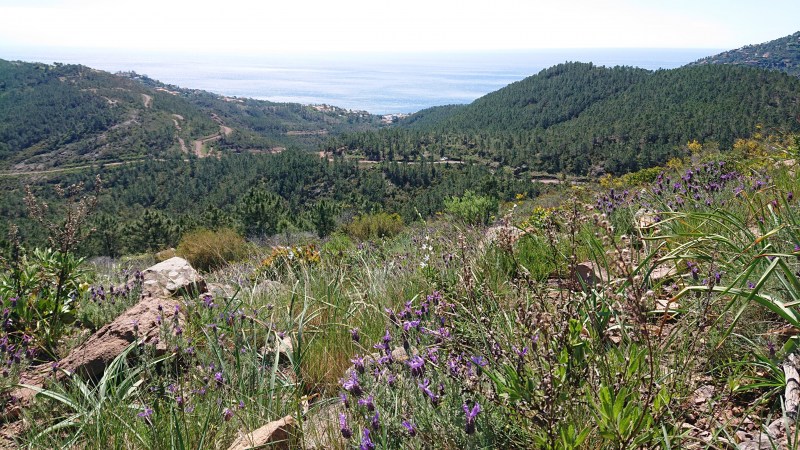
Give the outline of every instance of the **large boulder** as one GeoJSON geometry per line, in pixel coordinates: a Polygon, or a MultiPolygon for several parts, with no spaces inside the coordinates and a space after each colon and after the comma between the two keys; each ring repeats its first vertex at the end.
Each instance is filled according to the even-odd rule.
{"type": "Polygon", "coordinates": [[[591,289],[596,287],[601,284],[609,282],[610,280],[609,276],[604,268],[592,262],[588,261],[580,263],[575,266],[575,273],[572,281],[577,289],[591,289]]]}
{"type": "Polygon", "coordinates": [[[227,450],[245,450],[265,447],[278,450],[289,450],[294,448],[292,440],[297,433],[297,424],[295,419],[291,416],[287,416],[279,420],[273,421],[249,433],[241,434],[231,445],[227,450]]]}
{"type": "Polygon", "coordinates": [[[185,259],[178,257],[172,257],[147,269],[142,273],[143,277],[142,292],[144,296],[151,297],[168,297],[185,293],[194,296],[206,290],[206,286],[203,279],[199,274],[185,259]]]}
{"type": "MultiPolygon", "coordinates": [[[[162,322],[171,322],[177,311],[179,322],[183,323],[179,300],[146,297],[114,320],[100,329],[58,363],[58,368],[92,378],[101,376],[108,364],[138,338],[146,344],[156,342],[162,322]]],[[[159,342],[155,347],[161,351],[165,350],[164,344],[159,342]]]]}

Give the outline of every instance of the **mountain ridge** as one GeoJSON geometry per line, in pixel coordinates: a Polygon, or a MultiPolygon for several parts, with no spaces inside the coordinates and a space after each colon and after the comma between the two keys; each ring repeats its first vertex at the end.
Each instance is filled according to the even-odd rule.
{"type": "Polygon", "coordinates": [[[784,37],[758,44],[749,45],[710,56],[691,63],[686,66],[725,64],[732,65],[740,65],[784,72],[794,76],[800,77],[800,31],[784,37]]]}
{"type": "Polygon", "coordinates": [[[313,150],[326,133],[380,126],[380,117],[333,107],[322,109],[296,104],[230,97],[165,84],[134,73],[112,74],[80,65],[31,63],[0,60],[0,167],[17,171],[40,170],[90,163],[112,163],[175,152],[205,156],[214,151],[274,152],[292,146],[313,150]]]}

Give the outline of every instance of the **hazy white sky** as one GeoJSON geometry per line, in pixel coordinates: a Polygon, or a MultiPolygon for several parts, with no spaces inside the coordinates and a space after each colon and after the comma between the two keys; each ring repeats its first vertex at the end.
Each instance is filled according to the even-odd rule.
{"type": "Polygon", "coordinates": [[[518,0],[220,0],[0,0],[0,47],[93,48],[110,48],[122,50],[258,53],[456,51],[507,49],[640,47],[645,48],[732,48],[782,37],[800,29],[800,0],[772,0],[765,2],[750,0],[562,0],[558,1],[518,0]]]}

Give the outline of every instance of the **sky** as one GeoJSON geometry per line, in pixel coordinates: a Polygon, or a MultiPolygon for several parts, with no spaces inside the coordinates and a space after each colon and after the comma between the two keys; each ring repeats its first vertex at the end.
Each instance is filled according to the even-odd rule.
{"type": "Polygon", "coordinates": [[[767,3],[748,0],[565,0],[555,1],[525,0],[226,0],[213,2],[200,0],[0,0],[0,48],[111,49],[122,51],[252,54],[292,54],[338,52],[456,52],[558,48],[705,48],[730,49],[783,37],[800,29],[800,0],[771,0],[767,3]]]}

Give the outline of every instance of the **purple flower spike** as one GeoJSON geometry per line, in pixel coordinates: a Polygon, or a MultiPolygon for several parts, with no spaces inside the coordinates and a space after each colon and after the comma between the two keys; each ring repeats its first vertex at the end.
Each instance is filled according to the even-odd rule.
{"type": "Polygon", "coordinates": [[[369,433],[370,435],[369,430],[365,428],[363,431],[363,434],[361,442],[359,446],[359,450],[373,450],[376,448],[375,445],[370,438],[369,433]]]}
{"type": "Polygon", "coordinates": [[[357,327],[350,330],[352,340],[355,342],[360,342],[360,338],[359,327],[358,329],[357,327]]]}
{"type": "Polygon", "coordinates": [[[425,363],[424,359],[417,355],[415,355],[409,359],[407,363],[411,370],[412,376],[419,377],[424,373],[424,369],[425,363]]]}
{"type": "Polygon", "coordinates": [[[375,415],[372,417],[371,421],[371,425],[374,430],[378,430],[380,427],[380,416],[378,411],[375,411],[375,415]]]}
{"type": "Polygon", "coordinates": [[[440,399],[440,397],[431,391],[429,387],[430,385],[430,380],[426,378],[422,383],[418,384],[419,388],[427,395],[431,402],[433,406],[437,405],[440,399]]]}
{"type": "Polygon", "coordinates": [[[233,412],[232,410],[228,408],[224,408],[223,413],[222,412],[223,417],[226,422],[231,420],[230,419],[233,417],[233,412]]]}
{"type": "Polygon", "coordinates": [[[154,411],[149,407],[145,407],[143,411],[137,414],[137,416],[146,420],[150,418],[154,411]]]}
{"type": "Polygon", "coordinates": [[[364,358],[359,356],[358,354],[351,359],[351,364],[352,362],[353,366],[358,372],[359,373],[363,374],[365,370],[364,359],[364,358]]]}
{"type": "Polygon", "coordinates": [[[416,436],[417,432],[416,427],[414,424],[407,420],[406,420],[401,423],[401,424],[407,431],[411,437],[412,437],[416,436]]]}
{"type": "Polygon", "coordinates": [[[374,400],[373,395],[369,395],[368,397],[364,398],[358,400],[358,405],[366,408],[370,412],[375,410],[374,404],[374,400]]]}
{"type": "Polygon", "coordinates": [[[351,372],[350,378],[344,381],[342,385],[345,390],[349,392],[356,397],[360,396],[363,392],[359,383],[358,377],[356,372],[351,372]]]}
{"type": "Polygon", "coordinates": [[[470,358],[470,359],[472,363],[482,368],[486,366],[489,362],[482,356],[474,356],[470,358]]]}
{"type": "Polygon", "coordinates": [[[464,410],[466,418],[465,429],[466,433],[470,435],[474,434],[475,430],[475,418],[481,411],[480,405],[476,402],[472,408],[470,409],[466,403],[462,405],[462,409],[464,410]]]}
{"type": "Polygon", "coordinates": [[[352,431],[349,427],[345,413],[339,413],[339,419],[340,429],[342,436],[346,439],[352,438],[352,431]]]}

